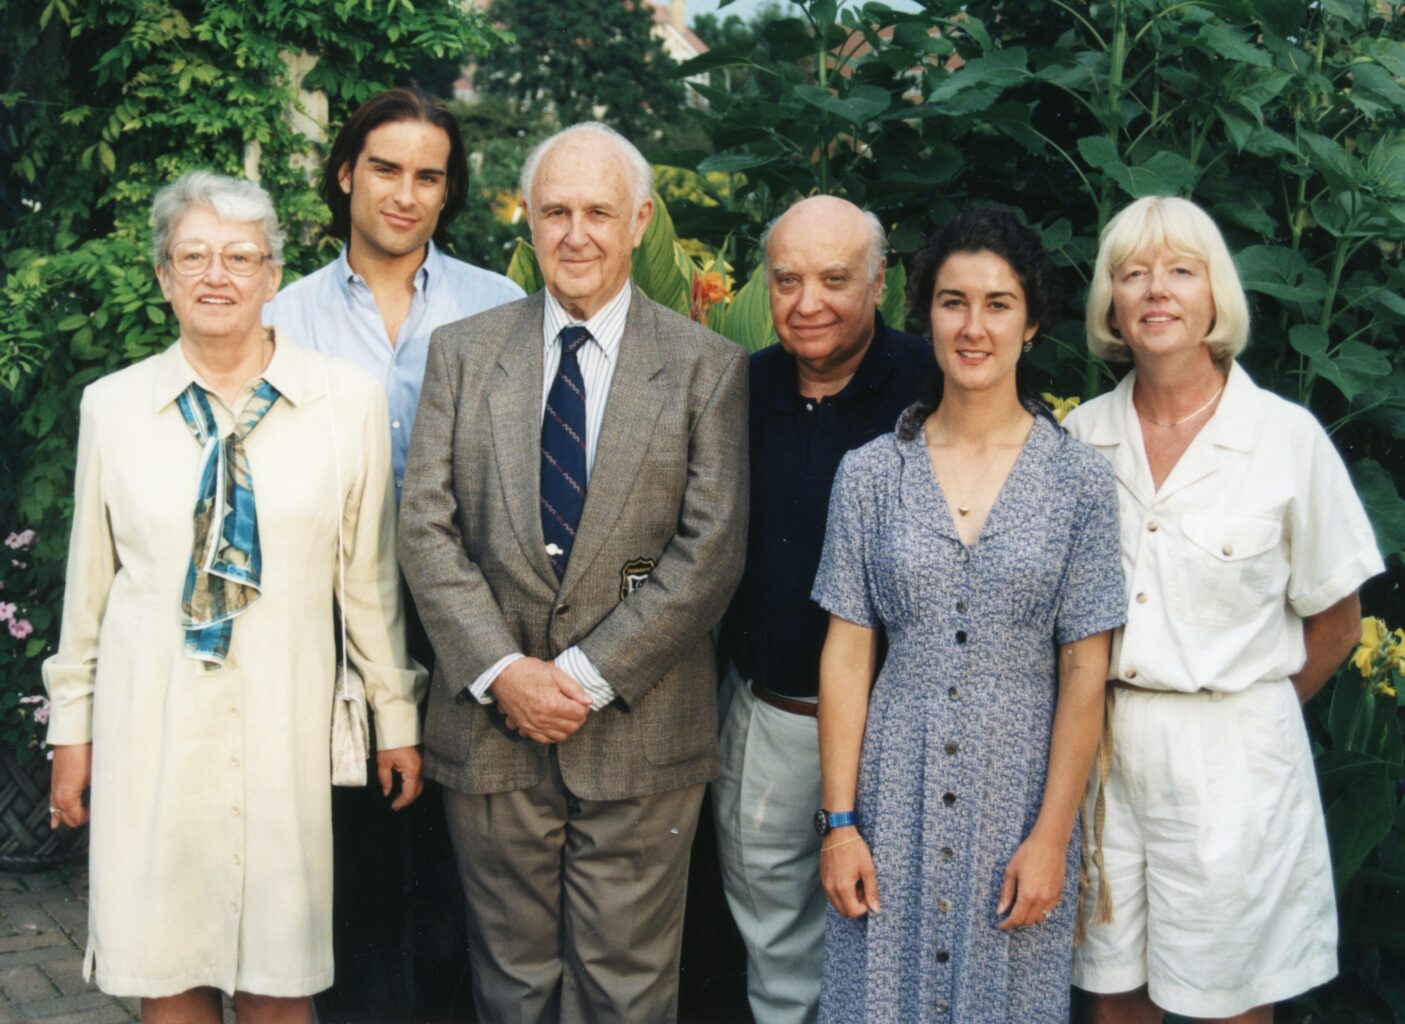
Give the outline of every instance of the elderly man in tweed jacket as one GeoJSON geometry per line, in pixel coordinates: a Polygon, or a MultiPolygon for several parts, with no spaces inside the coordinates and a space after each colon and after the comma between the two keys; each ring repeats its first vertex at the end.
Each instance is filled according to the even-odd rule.
{"type": "Polygon", "coordinates": [[[717,774],[714,660],[708,637],[740,577],[747,505],[746,356],[740,348],[645,298],[629,281],[630,260],[652,215],[650,168],[632,145],[603,125],[582,123],[543,141],[524,166],[522,192],[546,290],[434,332],[401,507],[400,558],[437,654],[426,732],[426,771],[446,787],[447,811],[467,900],[475,998],[480,1020],[670,1022],[676,1015],[678,961],[689,852],[705,782],[717,774]]]}

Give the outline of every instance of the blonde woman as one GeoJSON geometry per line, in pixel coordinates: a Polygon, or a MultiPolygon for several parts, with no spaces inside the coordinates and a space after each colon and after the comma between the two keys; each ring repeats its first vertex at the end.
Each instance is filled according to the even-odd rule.
{"type": "Polygon", "coordinates": [[[1073,412],[1064,426],[1110,460],[1117,478],[1124,573],[1128,583],[1127,623],[1114,636],[1111,661],[1113,762],[1104,790],[1103,877],[1112,890],[1112,922],[1086,917],[1088,935],[1075,955],[1074,984],[1096,994],[1094,1018],[1100,1024],[1156,1022],[1165,1010],[1200,1020],[1270,1024],[1274,1004],[1322,983],[1336,974],[1336,920],[1325,828],[1300,706],[1319,689],[1359,638],[1359,585],[1384,569],[1366,516],[1336,450],[1307,411],[1257,387],[1235,360],[1248,341],[1248,306],[1226,245],[1210,217],[1186,199],[1152,197],[1136,201],[1112,220],[1103,234],[1087,307],[1088,347],[1100,357],[1134,364],[1117,388],[1073,412]]]}

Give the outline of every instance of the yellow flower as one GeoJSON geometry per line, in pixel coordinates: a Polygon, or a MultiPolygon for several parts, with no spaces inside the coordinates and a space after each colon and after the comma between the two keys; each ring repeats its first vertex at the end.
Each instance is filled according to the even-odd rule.
{"type": "Polygon", "coordinates": [[[1362,625],[1361,643],[1372,648],[1378,647],[1388,634],[1386,624],[1382,619],[1375,617],[1363,617],[1362,625]]]}
{"type": "Polygon", "coordinates": [[[1041,398],[1050,406],[1057,421],[1062,422],[1067,415],[1081,403],[1081,397],[1076,396],[1064,398],[1060,398],[1051,393],[1041,393],[1041,398]]]}
{"type": "Polygon", "coordinates": [[[1363,643],[1357,647],[1352,656],[1352,662],[1364,679],[1369,679],[1372,673],[1372,664],[1375,653],[1375,649],[1363,643]]]}
{"type": "Polygon", "coordinates": [[[1396,698],[1397,692],[1394,688],[1388,685],[1383,685],[1379,688],[1378,692],[1383,695],[1390,698],[1396,698]]]}

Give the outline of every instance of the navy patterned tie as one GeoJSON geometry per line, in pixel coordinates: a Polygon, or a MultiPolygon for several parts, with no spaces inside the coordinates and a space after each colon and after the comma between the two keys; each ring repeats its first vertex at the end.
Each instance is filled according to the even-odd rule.
{"type": "Polygon", "coordinates": [[[564,576],[586,497],[586,410],[584,382],[576,353],[591,336],[583,326],[567,326],[560,334],[561,353],[560,364],[547,396],[541,439],[541,515],[546,548],[558,580],[564,576]]]}

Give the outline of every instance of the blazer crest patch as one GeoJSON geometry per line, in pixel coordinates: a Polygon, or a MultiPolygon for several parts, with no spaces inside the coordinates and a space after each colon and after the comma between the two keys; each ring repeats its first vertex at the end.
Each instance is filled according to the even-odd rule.
{"type": "Polygon", "coordinates": [[[653,558],[642,557],[627,561],[621,568],[620,600],[623,600],[642,586],[657,564],[653,558]]]}

